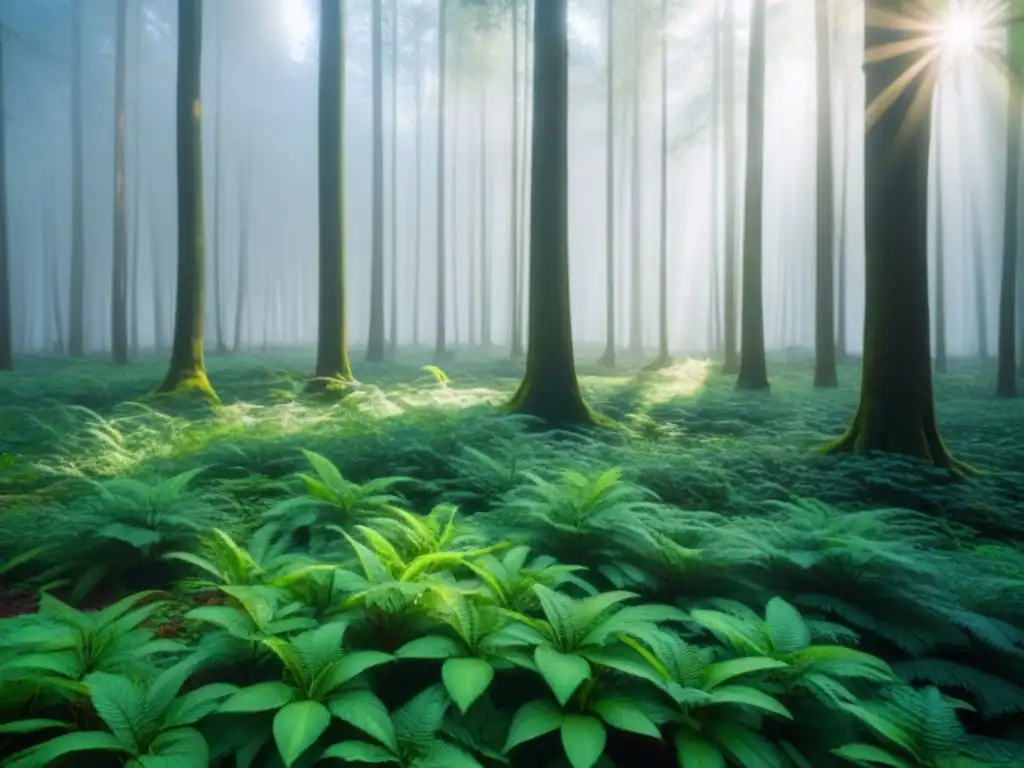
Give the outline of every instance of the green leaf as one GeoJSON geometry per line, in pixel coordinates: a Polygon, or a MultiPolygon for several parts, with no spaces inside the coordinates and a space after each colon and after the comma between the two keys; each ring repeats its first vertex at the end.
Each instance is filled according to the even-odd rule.
{"type": "Polygon", "coordinates": [[[148,755],[140,756],[137,760],[141,768],[206,768],[210,763],[210,751],[206,741],[198,730],[188,727],[169,729],[161,733],[151,743],[148,755]]]}
{"type": "Polygon", "coordinates": [[[603,754],[607,738],[607,732],[603,724],[595,718],[577,714],[566,714],[563,719],[561,725],[561,737],[566,756],[573,768],[591,768],[596,764],[603,754]]]}
{"type": "Polygon", "coordinates": [[[376,695],[368,690],[357,689],[343,692],[327,701],[328,708],[334,716],[376,739],[394,754],[400,752],[394,726],[386,707],[376,695]]]}
{"type": "Polygon", "coordinates": [[[439,635],[429,635],[412,640],[405,644],[394,653],[397,658],[408,659],[444,659],[465,655],[465,650],[458,642],[451,638],[439,635]]]}
{"type": "Polygon", "coordinates": [[[68,728],[69,724],[61,721],[49,719],[35,718],[37,719],[28,719],[0,724],[0,734],[22,734],[33,733],[54,728],[68,728]]]}
{"type": "Polygon", "coordinates": [[[175,699],[168,708],[164,721],[164,727],[175,727],[193,724],[216,711],[220,706],[221,700],[242,690],[238,686],[226,683],[213,683],[187,693],[175,699]]]}
{"type": "Polygon", "coordinates": [[[688,768],[726,768],[727,764],[725,756],[721,753],[717,747],[691,732],[685,730],[677,733],[675,737],[675,745],[678,765],[688,768]]]}
{"type": "Polygon", "coordinates": [[[911,764],[883,749],[872,745],[854,743],[832,750],[832,753],[844,759],[857,764],[865,764],[888,766],[892,768],[913,768],[911,764]]]}
{"type": "Polygon", "coordinates": [[[250,617],[237,608],[226,606],[205,606],[193,609],[185,614],[184,619],[205,622],[221,628],[236,637],[247,640],[252,637],[253,632],[257,629],[250,617]]]}
{"type": "Polygon", "coordinates": [[[789,666],[785,662],[766,657],[742,657],[712,664],[705,668],[703,676],[703,686],[705,690],[710,690],[723,683],[735,677],[771,669],[779,669],[789,666]]]}
{"type": "Polygon", "coordinates": [[[469,708],[488,688],[494,677],[494,670],[487,661],[477,658],[449,658],[442,666],[442,679],[446,689],[459,710],[464,714],[469,708]]]}
{"type": "Polygon", "coordinates": [[[84,731],[60,735],[41,744],[17,754],[5,763],[5,768],[47,768],[63,757],[80,752],[103,751],[131,755],[134,750],[115,736],[107,732],[84,731]]]}
{"type": "Polygon", "coordinates": [[[883,717],[860,705],[843,702],[836,702],[839,707],[855,717],[888,741],[900,747],[914,755],[916,746],[914,740],[908,732],[895,723],[883,717]]]}
{"type": "Polygon", "coordinates": [[[249,713],[276,710],[293,701],[296,695],[294,689],[283,682],[275,681],[265,681],[242,689],[228,698],[218,709],[218,713],[249,713]]]}
{"type": "Polygon", "coordinates": [[[810,629],[798,610],[780,597],[773,597],[767,602],[765,620],[765,629],[774,649],[783,653],[796,653],[808,647],[811,640],[811,634],[810,629]]]}
{"type": "Polygon", "coordinates": [[[331,714],[325,706],[316,701],[297,701],[288,704],[277,712],[273,721],[273,734],[281,757],[287,768],[291,767],[305,751],[311,747],[327,728],[331,719],[331,714]]]}
{"type": "Polygon", "coordinates": [[[591,676],[591,668],[589,663],[579,655],[573,654],[564,654],[556,650],[552,646],[545,644],[539,646],[535,649],[534,656],[535,663],[554,694],[560,705],[564,706],[569,699],[581,684],[591,676]]]}
{"type": "Polygon", "coordinates": [[[344,684],[371,668],[393,661],[394,657],[389,654],[377,651],[353,651],[334,662],[324,670],[314,683],[313,688],[316,697],[325,697],[344,684]]]}
{"type": "Polygon", "coordinates": [[[120,741],[138,750],[140,746],[138,742],[139,734],[148,723],[147,716],[147,700],[145,690],[127,677],[100,672],[96,672],[88,676],[85,681],[89,687],[92,704],[96,712],[120,741]]]}
{"type": "Polygon", "coordinates": [[[711,692],[714,698],[714,704],[735,704],[770,712],[791,720],[793,719],[792,715],[784,705],[772,696],[757,689],[749,686],[734,685],[721,687],[711,692]]]}
{"type": "Polygon", "coordinates": [[[647,736],[656,739],[660,739],[661,735],[657,726],[640,707],[627,699],[603,698],[591,703],[590,710],[601,717],[608,725],[620,730],[647,736]]]}
{"type": "Polygon", "coordinates": [[[507,753],[516,746],[543,736],[556,730],[561,726],[563,719],[563,713],[554,703],[547,699],[539,699],[527,703],[520,707],[513,717],[505,745],[501,752],[507,753]]]}
{"type": "Polygon", "coordinates": [[[381,746],[360,741],[345,741],[333,745],[325,750],[322,754],[321,759],[332,758],[354,763],[393,763],[400,764],[400,759],[381,746]]]}

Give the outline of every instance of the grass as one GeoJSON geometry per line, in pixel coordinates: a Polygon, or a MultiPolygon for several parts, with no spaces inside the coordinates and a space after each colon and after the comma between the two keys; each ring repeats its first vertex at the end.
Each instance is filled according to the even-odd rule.
{"type": "MultiPolygon", "coordinates": [[[[616,428],[550,433],[499,410],[518,384],[521,365],[480,355],[432,369],[426,356],[403,349],[400,363],[356,366],[359,388],[339,401],[301,393],[312,364],[309,350],[277,350],[265,356],[211,357],[207,368],[223,404],[148,398],[164,372],[165,360],[141,359],[122,369],[97,360],[28,359],[0,381],[0,616],[32,609],[23,588],[48,584],[61,595],[99,591],[107,602],[133,589],[167,589],[189,574],[167,551],[200,552],[214,527],[252,550],[267,520],[290,531],[291,545],[317,567],[352,559],[330,524],[392,559],[377,537],[393,530],[378,516],[396,505],[423,515],[457,505],[478,545],[525,544],[558,562],[583,566],[598,590],[630,589],[653,601],[686,609],[692,637],[730,639],[714,610],[779,641],[779,621],[801,636],[795,605],[808,617],[809,634],[875,654],[905,680],[965,698],[974,711],[963,717],[974,737],[1022,738],[1014,724],[1024,711],[1024,527],[1024,407],[994,397],[989,374],[966,365],[936,379],[936,396],[942,434],[957,456],[986,472],[965,483],[898,457],[821,456],[815,451],[846,428],[857,402],[858,371],[844,366],[838,390],[814,391],[807,359],[771,360],[772,394],[736,392],[733,379],[705,361],[684,359],[665,370],[646,372],[640,363],[611,372],[586,363],[578,367],[585,396],[616,428]]],[[[893,746],[908,766],[939,766],[922,748],[908,756],[893,746]]],[[[923,689],[915,711],[938,712],[945,704],[923,689]]],[[[731,765],[800,766],[800,762],[747,763],[723,746],[731,765]]],[[[162,619],[180,629],[192,602],[162,619]]],[[[768,729],[774,743],[814,746],[768,729]]],[[[870,721],[847,700],[829,705],[870,721]]],[[[414,558],[403,565],[407,575],[427,566],[414,558]]],[[[568,755],[573,765],[586,765],[586,756],[568,755]]],[[[606,757],[625,748],[611,741],[606,757]]]]}

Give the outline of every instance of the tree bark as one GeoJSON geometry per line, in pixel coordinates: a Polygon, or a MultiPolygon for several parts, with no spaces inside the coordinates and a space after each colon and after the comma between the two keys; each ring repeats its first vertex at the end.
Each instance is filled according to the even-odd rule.
{"type": "Polygon", "coordinates": [[[397,109],[399,29],[397,0],[392,0],[391,7],[392,20],[391,93],[391,151],[390,208],[391,213],[390,228],[391,255],[389,331],[388,336],[390,353],[393,358],[397,349],[398,331],[398,214],[397,179],[398,158],[397,151],[397,109]]]}
{"type": "Polygon", "coordinates": [[[939,435],[934,406],[931,369],[928,295],[927,178],[931,125],[922,116],[930,115],[936,63],[918,60],[921,48],[913,38],[921,32],[885,23],[885,15],[910,13],[915,5],[911,0],[868,0],[865,23],[867,126],[865,150],[865,180],[866,226],[864,355],[859,406],[848,433],[827,449],[831,451],[880,451],[914,456],[930,464],[959,473],[965,467],[951,457],[939,435]],[[882,101],[898,80],[902,85],[891,102],[882,101]],[[874,49],[902,52],[887,58],[873,56],[874,49]]]}
{"type": "Polygon", "coordinates": [[[723,304],[724,356],[724,369],[726,373],[736,373],[739,369],[736,274],[738,232],[736,219],[737,197],[736,96],[736,21],[734,0],[724,0],[724,37],[722,47],[722,73],[724,140],[724,221],[725,237],[723,279],[724,300],[723,304]]]}
{"type": "Polygon", "coordinates": [[[421,306],[422,226],[422,161],[423,157],[422,82],[423,73],[422,50],[422,31],[418,18],[415,41],[415,127],[416,142],[415,153],[415,215],[414,230],[415,234],[414,251],[414,275],[412,317],[412,341],[414,347],[418,347],[420,342],[419,329],[421,318],[420,310],[421,306]]]}
{"type": "Polygon", "coordinates": [[[250,205],[251,153],[247,147],[244,176],[240,177],[238,195],[238,213],[237,276],[235,314],[232,352],[237,352],[241,349],[246,302],[249,291],[249,247],[250,205]]]}
{"type": "MultiPolygon", "coordinates": [[[[946,288],[946,229],[944,211],[947,196],[944,191],[945,167],[943,149],[944,145],[941,114],[942,92],[935,94],[936,114],[932,139],[934,145],[935,169],[935,196],[936,222],[935,243],[934,330],[935,343],[934,358],[934,365],[936,373],[946,373],[948,369],[947,337],[946,288]]],[[[975,257],[981,257],[980,253],[975,257]]]]}
{"type": "Polygon", "coordinates": [[[344,0],[321,0],[320,63],[318,94],[319,123],[318,132],[319,154],[319,313],[317,359],[314,377],[307,386],[308,391],[325,391],[332,380],[352,381],[353,377],[348,356],[345,286],[345,215],[344,170],[345,39],[344,0]]]}
{"type": "MultiPolygon", "coordinates": [[[[8,211],[6,164],[7,164],[6,117],[5,111],[0,108],[0,370],[13,370],[14,365],[13,361],[12,306],[9,245],[10,241],[8,211]]],[[[4,94],[4,32],[0,27],[0,94],[4,94]]]]}
{"type": "Polygon", "coordinates": [[[510,302],[509,312],[510,334],[510,354],[513,360],[522,357],[522,350],[519,285],[519,219],[518,174],[520,145],[519,140],[519,63],[520,59],[519,26],[519,0],[511,0],[511,23],[513,48],[512,67],[512,142],[510,182],[511,186],[510,203],[510,302]]]}
{"type": "Polygon", "coordinates": [[[642,280],[643,276],[642,255],[643,242],[642,231],[642,162],[641,143],[643,122],[641,93],[643,86],[641,48],[642,42],[640,30],[641,20],[641,8],[633,6],[633,82],[632,107],[634,122],[631,149],[631,242],[630,252],[629,352],[639,358],[643,353],[643,299],[642,280]]]}
{"type": "MultiPolygon", "coordinates": [[[[660,248],[659,271],[659,355],[655,362],[658,367],[664,367],[670,364],[668,333],[668,165],[668,41],[668,35],[661,35],[661,111],[660,178],[660,248]]],[[[661,23],[663,30],[668,28],[668,0],[662,0],[661,11],[661,23]]]]}
{"type": "Polygon", "coordinates": [[[534,20],[535,63],[534,82],[533,162],[541,172],[532,175],[531,185],[529,322],[526,373],[509,406],[512,411],[532,415],[550,424],[592,424],[594,417],[582,398],[575,371],[571,324],[568,234],[568,39],[566,23],[566,0],[546,0],[537,5],[534,20]]]}
{"type": "Polygon", "coordinates": [[[816,225],[816,345],[814,386],[824,388],[838,386],[835,337],[834,276],[835,243],[834,218],[835,193],[833,169],[831,41],[828,2],[816,2],[815,7],[817,90],[817,154],[816,187],[817,212],[816,225]]]}
{"type": "MultiPolygon", "coordinates": [[[[1006,174],[1004,198],[1004,237],[1000,291],[997,386],[996,393],[998,397],[1016,397],[1016,351],[1017,297],[1019,246],[1018,235],[1020,207],[1019,202],[1019,192],[1021,163],[1022,114],[1024,110],[1024,99],[1018,79],[1019,75],[1009,77],[1006,174]]],[[[975,254],[975,258],[983,257],[980,251],[975,254]]]]}
{"type": "Polygon", "coordinates": [[[435,359],[440,362],[446,360],[448,355],[446,340],[447,323],[446,270],[446,250],[445,214],[446,208],[445,185],[445,122],[447,69],[446,64],[447,25],[446,0],[438,0],[438,73],[439,83],[438,102],[436,196],[437,257],[436,282],[436,300],[435,359]]]}
{"type": "Polygon", "coordinates": [[[382,18],[382,0],[373,0],[372,7],[372,170],[372,234],[371,259],[370,313],[366,357],[366,362],[383,362],[385,358],[384,259],[384,232],[383,109],[382,18]]]}
{"type": "Polygon", "coordinates": [[[721,323],[722,319],[721,296],[721,283],[719,268],[721,240],[720,221],[720,148],[722,93],[722,21],[716,4],[713,10],[712,72],[711,81],[712,114],[710,124],[710,224],[709,228],[710,264],[708,352],[713,355],[722,352],[721,323]]]}
{"type": "Polygon", "coordinates": [[[479,127],[480,171],[480,223],[479,227],[480,275],[479,293],[480,311],[480,341],[483,350],[489,350],[492,344],[492,324],[491,303],[492,295],[488,181],[488,123],[487,119],[488,101],[488,85],[485,72],[481,77],[480,109],[478,113],[479,127]]]}
{"type": "Polygon", "coordinates": [[[614,39],[615,29],[614,0],[607,0],[606,11],[606,94],[606,140],[605,144],[606,184],[605,196],[606,266],[606,346],[600,362],[609,367],[614,367],[616,360],[616,338],[615,329],[616,323],[615,234],[615,190],[614,151],[615,81],[614,77],[615,53],[614,39]]]}
{"type": "Polygon", "coordinates": [[[174,333],[170,368],[157,393],[181,393],[187,391],[198,391],[213,402],[217,397],[206,375],[203,350],[204,312],[204,250],[202,150],[201,68],[202,50],[202,0],[178,0],[179,30],[177,61],[177,98],[176,103],[178,232],[177,287],[174,333]]]}
{"type": "Polygon", "coordinates": [[[111,282],[111,307],[112,359],[115,364],[127,364],[128,358],[127,268],[128,250],[125,184],[126,64],[127,0],[118,0],[116,11],[115,59],[114,213],[113,222],[113,254],[111,282]]]}
{"type": "Polygon", "coordinates": [[[72,51],[71,120],[72,207],[70,285],[68,354],[73,357],[81,357],[85,354],[84,267],[85,252],[84,233],[84,210],[82,127],[82,94],[81,81],[83,69],[82,54],[82,18],[84,2],[72,3],[71,47],[72,51]]]}
{"type": "Polygon", "coordinates": [[[747,144],[742,277],[742,320],[740,366],[736,387],[748,390],[769,390],[767,373],[763,321],[762,257],[763,245],[763,174],[764,152],[765,95],[766,0],[754,0],[751,24],[751,42],[749,66],[747,144]]]}

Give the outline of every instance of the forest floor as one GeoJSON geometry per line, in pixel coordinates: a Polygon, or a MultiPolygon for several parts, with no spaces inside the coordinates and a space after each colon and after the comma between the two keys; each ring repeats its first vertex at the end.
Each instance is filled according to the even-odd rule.
{"type": "MultiPolygon", "coordinates": [[[[681,607],[720,623],[690,627],[689,642],[733,642],[721,622],[741,622],[751,637],[768,638],[783,667],[796,658],[775,641],[781,619],[801,642],[852,644],[892,665],[894,676],[967,698],[977,711],[961,716],[970,733],[1015,741],[993,743],[1006,759],[970,765],[1024,766],[1024,438],[1024,402],[996,399],[992,373],[963,362],[935,380],[941,432],[953,453],[980,471],[963,481],[900,458],[822,454],[820,449],[845,431],[857,405],[859,370],[843,365],[837,390],[814,390],[807,356],[770,359],[771,393],[736,392],[733,378],[706,361],[680,358],[670,368],[648,373],[640,362],[611,371],[587,362],[578,366],[584,396],[614,427],[555,433],[501,410],[520,380],[522,363],[461,353],[440,371],[426,353],[400,349],[401,362],[373,365],[352,354],[359,385],[340,400],[302,394],[312,366],[312,349],[208,357],[208,373],[223,405],[188,398],[152,399],[167,360],[148,356],[118,368],[103,359],[20,359],[18,371],[0,376],[0,625],[0,653],[24,623],[48,619],[34,614],[43,590],[88,609],[107,605],[126,592],[153,588],[174,596],[144,623],[158,637],[196,641],[213,636],[193,609],[235,595],[230,586],[272,579],[264,533],[283,523],[301,557],[314,558],[285,589],[319,621],[325,605],[337,607],[336,582],[317,582],[321,568],[357,580],[350,544],[366,572],[365,584],[394,585],[406,564],[382,535],[395,504],[423,516],[405,518],[406,534],[425,521],[440,527],[413,547],[474,557],[460,538],[444,539],[444,505],[456,505],[471,539],[551,558],[548,562],[578,565],[599,590],[631,589],[645,599],[681,607]],[[213,581],[196,587],[195,552],[214,551],[216,527],[234,536],[213,581]],[[184,550],[185,565],[165,555],[184,550]]],[[[800,713],[790,737],[810,759],[737,764],[832,768],[836,746],[864,736],[852,718],[839,719],[834,700],[815,714],[800,713]]],[[[665,741],[638,743],[619,732],[605,752],[623,765],[675,766],[665,741]]],[[[389,708],[410,700],[413,678],[387,677],[381,693],[389,708]]],[[[949,743],[963,749],[948,702],[930,698],[923,706],[949,726],[949,743]]],[[[414,626],[395,621],[369,646],[391,652],[414,626]]],[[[383,608],[364,596],[366,617],[418,615],[414,600],[383,608]]],[[[542,748],[516,747],[517,765],[538,765],[559,743],[541,739],[542,748]]],[[[525,702],[518,676],[503,673],[494,701],[525,702]]],[[[489,754],[454,726],[443,733],[478,754],[489,754]]],[[[824,674],[865,676],[855,661],[842,672],[842,656],[824,674]]],[[[64,621],[68,612],[45,599],[40,612],[64,621]]],[[[24,716],[42,716],[15,696],[6,703],[24,716]]],[[[800,707],[804,690],[792,680],[786,697],[800,707]]],[[[906,747],[879,737],[895,756],[906,747]]],[[[885,765],[940,765],[918,755],[919,761],[885,765]]],[[[457,564],[429,566],[453,575],[457,564]]],[[[505,725],[490,748],[501,751],[505,725]]],[[[6,695],[0,673],[0,722],[6,695]]],[[[773,724],[761,735],[780,739],[773,724]]]]}

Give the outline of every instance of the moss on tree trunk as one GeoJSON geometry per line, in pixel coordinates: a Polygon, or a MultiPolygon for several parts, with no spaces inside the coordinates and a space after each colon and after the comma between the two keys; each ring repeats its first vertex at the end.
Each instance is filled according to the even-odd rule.
{"type": "Polygon", "coordinates": [[[178,0],[179,30],[177,74],[176,125],[177,131],[178,233],[177,287],[174,334],[171,363],[167,375],[157,390],[157,394],[175,394],[197,391],[213,402],[218,401],[205,372],[203,348],[204,300],[204,243],[202,169],[201,51],[202,37],[202,0],[178,0]]]}
{"type": "Polygon", "coordinates": [[[348,353],[345,296],[344,171],[343,119],[345,84],[344,20],[341,0],[321,0],[319,96],[319,320],[316,371],[306,391],[322,392],[328,389],[332,381],[353,381],[348,353]]]}
{"type": "Polygon", "coordinates": [[[949,454],[939,434],[933,401],[929,329],[927,221],[927,180],[933,71],[920,63],[922,48],[909,40],[921,32],[877,23],[878,12],[904,14],[915,5],[907,0],[870,0],[867,10],[865,42],[868,53],[866,68],[867,124],[865,155],[866,237],[866,298],[862,381],[859,406],[848,433],[825,450],[830,451],[879,451],[909,455],[955,473],[966,469],[949,454]],[[917,74],[887,103],[884,94],[912,68],[917,74]],[[887,58],[871,58],[875,48],[909,52],[887,58]]]}
{"type": "Polygon", "coordinates": [[[571,326],[568,245],[568,47],[566,23],[566,0],[547,0],[537,5],[534,22],[535,58],[534,85],[533,161],[536,172],[532,176],[531,188],[528,351],[525,376],[508,406],[511,411],[535,416],[551,424],[594,424],[595,417],[582,398],[575,371],[571,326]]]}

